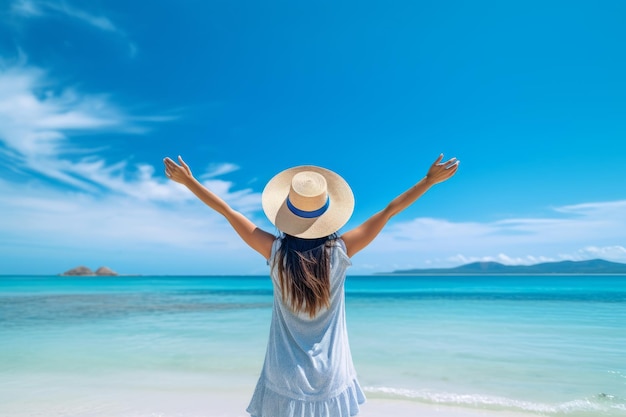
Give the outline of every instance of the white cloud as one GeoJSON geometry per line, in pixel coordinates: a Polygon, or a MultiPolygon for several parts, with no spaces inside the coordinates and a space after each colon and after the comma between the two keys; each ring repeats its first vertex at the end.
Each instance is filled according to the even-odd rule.
{"type": "MultiPolygon", "coordinates": [[[[32,258],[52,266],[47,272],[55,273],[73,267],[71,257],[96,256],[110,256],[118,260],[122,257],[134,255],[125,271],[134,267],[136,272],[158,272],[167,268],[166,259],[179,271],[185,269],[178,261],[185,258],[196,263],[196,271],[218,271],[217,264],[229,261],[223,268],[225,274],[230,265],[259,264],[257,257],[248,250],[223,218],[207,208],[182,186],[167,179],[152,166],[144,163],[130,165],[127,160],[110,163],[79,144],[81,133],[142,133],[146,131],[144,124],[172,120],[166,117],[128,115],[105,95],[90,95],[73,88],[59,88],[42,69],[28,66],[23,59],[12,66],[0,61],[0,154],[6,162],[4,169],[27,174],[28,183],[14,184],[0,180],[0,194],[5,196],[0,202],[0,228],[2,235],[0,242],[0,263],[5,267],[13,262],[26,262],[26,266],[13,266],[23,273],[32,272],[32,258]],[[46,186],[46,181],[36,179],[33,173],[66,184],[63,188],[46,186]]],[[[261,196],[249,189],[233,190],[234,184],[216,177],[238,169],[234,164],[214,164],[203,177],[203,183],[239,210],[254,218],[261,196]]]]}
{"type": "MultiPolygon", "coordinates": [[[[73,88],[60,88],[49,78],[44,70],[27,65],[24,58],[19,62],[12,65],[0,62],[0,143],[4,144],[3,152],[14,170],[35,173],[85,191],[108,190],[142,199],[166,200],[176,198],[188,198],[188,193],[184,193],[175,184],[154,177],[154,168],[144,163],[129,167],[125,161],[119,161],[111,165],[97,156],[78,156],[96,152],[77,145],[70,138],[81,133],[113,133],[120,132],[137,134],[147,132],[145,124],[171,120],[171,117],[139,117],[128,115],[104,95],[85,94],[73,88]]],[[[231,184],[218,184],[223,189],[227,189],[231,184]]]]}
{"type": "MultiPolygon", "coordinates": [[[[155,176],[155,169],[152,165],[144,164],[135,164],[136,171],[134,175],[129,174],[129,170],[126,162],[120,162],[111,166],[106,166],[103,160],[94,158],[93,160],[84,159],[76,163],[67,162],[66,170],[112,192],[139,200],[151,201],[174,202],[181,200],[192,200],[196,197],[181,185],[173,182],[161,176],[155,176]]],[[[256,208],[256,204],[259,200],[260,196],[249,189],[233,191],[234,183],[217,179],[201,181],[205,186],[224,199],[237,209],[248,213],[256,208]]]]}
{"type": "Polygon", "coordinates": [[[588,203],[553,208],[553,217],[535,218],[515,218],[486,223],[472,222],[453,222],[442,219],[420,218],[403,222],[394,222],[384,229],[374,242],[358,256],[366,257],[367,266],[358,266],[361,262],[355,262],[359,271],[388,271],[400,269],[447,267],[478,261],[494,261],[506,264],[529,264],[565,260],[577,260],[600,258],[626,263],[626,250],[622,245],[626,238],[626,200],[588,203]]]}
{"type": "MultiPolygon", "coordinates": [[[[27,187],[0,180],[0,194],[12,197],[0,200],[0,228],[2,235],[0,242],[0,273],[58,273],[94,258],[94,267],[107,263],[101,260],[112,259],[108,265],[123,273],[150,273],[154,274],[191,273],[228,273],[233,270],[233,265],[245,272],[264,270],[265,264],[259,255],[250,250],[236,234],[224,218],[198,201],[185,198],[190,193],[177,184],[169,182],[173,188],[167,192],[178,192],[182,198],[164,204],[150,199],[138,199],[130,195],[111,194],[101,198],[82,192],[54,189],[33,184],[27,187]],[[15,265],[16,262],[29,262],[25,265],[15,265]]],[[[259,200],[260,195],[250,197],[259,200]]]]}
{"type": "Polygon", "coordinates": [[[116,25],[106,16],[94,14],[72,6],[67,1],[39,0],[15,0],[11,5],[11,12],[15,15],[24,18],[42,18],[52,16],[60,16],[75,20],[102,31],[112,33],[128,42],[129,54],[132,57],[136,56],[138,50],[137,45],[129,40],[127,35],[121,28],[116,25]]]}
{"type": "MultiPolygon", "coordinates": [[[[201,269],[209,261],[214,272],[217,263],[230,259],[230,264],[245,265],[248,258],[253,265],[259,259],[250,250],[244,250],[248,257],[241,255],[244,244],[223,218],[206,207],[182,186],[167,179],[151,165],[140,163],[131,165],[125,160],[110,163],[79,144],[81,133],[143,133],[147,129],[141,124],[172,120],[166,117],[128,115],[105,95],[91,95],[72,88],[60,88],[49,78],[44,70],[27,65],[24,59],[12,65],[0,61],[0,155],[7,163],[4,168],[25,174],[29,182],[18,184],[0,180],[0,194],[6,197],[0,201],[0,219],[2,264],[6,266],[13,257],[28,259],[37,248],[42,251],[39,259],[61,249],[61,259],[80,253],[102,254],[113,253],[118,257],[128,254],[143,254],[145,262],[154,265],[168,258],[174,260],[192,256],[201,269]],[[32,173],[61,182],[67,187],[50,187],[46,181],[37,179],[32,173]]],[[[200,174],[204,184],[226,200],[232,206],[253,218],[259,210],[260,195],[249,189],[234,190],[234,184],[216,177],[238,169],[234,164],[214,164],[206,174],[200,174]]]]}
{"type": "Polygon", "coordinates": [[[113,24],[110,19],[104,16],[97,16],[71,6],[65,1],[61,2],[36,0],[15,0],[11,6],[11,11],[18,16],[27,17],[42,17],[51,14],[59,14],[80,20],[89,25],[104,31],[116,32],[121,33],[123,32],[113,24]]]}
{"type": "Polygon", "coordinates": [[[0,220],[0,228],[9,235],[27,237],[45,237],[53,242],[66,245],[73,241],[86,245],[91,238],[98,241],[98,245],[106,246],[114,242],[123,243],[128,246],[165,244],[169,247],[187,248],[206,243],[227,241],[221,236],[228,236],[228,225],[215,213],[199,204],[190,204],[185,200],[165,206],[159,205],[152,201],[140,200],[121,195],[109,195],[104,198],[97,198],[89,194],[35,187],[19,190],[18,186],[3,182],[0,186],[2,194],[16,196],[2,201],[0,208],[4,214],[0,220]]]}
{"type": "Polygon", "coordinates": [[[227,163],[229,164],[213,165],[209,166],[206,173],[201,176],[201,178],[211,178],[215,177],[236,171],[239,169],[239,166],[231,163],[227,163]]]}
{"type": "Polygon", "coordinates": [[[512,257],[502,253],[501,253],[494,256],[484,256],[480,257],[472,256],[467,256],[459,254],[449,257],[445,260],[455,264],[464,264],[476,262],[497,262],[508,265],[528,265],[543,262],[552,262],[556,259],[545,257],[539,257],[528,255],[524,257],[512,257]]]}
{"type": "Polygon", "coordinates": [[[73,131],[81,131],[113,129],[121,130],[132,125],[122,112],[109,102],[106,96],[81,94],[72,88],[66,88],[58,91],[43,70],[20,63],[12,66],[4,65],[0,66],[0,137],[6,145],[25,157],[48,157],[56,154],[69,133],[73,131]]]}
{"type": "Polygon", "coordinates": [[[577,252],[571,255],[570,259],[575,260],[587,259],[592,258],[599,258],[620,261],[626,261],[626,248],[622,246],[616,245],[603,247],[589,246],[581,249],[577,252]]]}

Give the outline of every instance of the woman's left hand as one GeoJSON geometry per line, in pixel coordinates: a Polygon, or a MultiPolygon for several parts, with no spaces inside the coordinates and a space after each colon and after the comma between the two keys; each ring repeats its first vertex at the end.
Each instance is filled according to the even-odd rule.
{"type": "Polygon", "coordinates": [[[168,157],[164,158],[165,172],[166,176],[172,180],[176,182],[180,183],[184,185],[188,183],[193,179],[192,173],[189,167],[183,160],[181,156],[177,156],[181,166],[168,157]]]}

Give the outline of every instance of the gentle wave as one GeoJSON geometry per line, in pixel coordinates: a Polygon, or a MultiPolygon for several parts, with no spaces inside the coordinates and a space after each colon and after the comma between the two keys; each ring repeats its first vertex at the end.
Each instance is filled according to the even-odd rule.
{"type": "Polygon", "coordinates": [[[621,399],[613,395],[605,394],[599,394],[594,397],[574,400],[558,404],[547,404],[513,399],[509,398],[476,394],[461,394],[442,392],[434,392],[426,390],[416,390],[386,387],[364,387],[367,394],[384,398],[410,400],[429,404],[466,407],[482,409],[523,412],[541,413],[547,415],[564,415],[573,416],[593,412],[596,416],[599,412],[603,415],[611,416],[618,412],[626,411],[626,399],[621,399]]]}

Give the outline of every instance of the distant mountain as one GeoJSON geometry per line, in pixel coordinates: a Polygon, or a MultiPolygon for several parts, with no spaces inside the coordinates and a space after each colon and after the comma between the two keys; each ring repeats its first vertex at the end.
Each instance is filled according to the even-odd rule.
{"type": "Polygon", "coordinates": [[[530,265],[506,265],[495,262],[476,262],[451,268],[415,269],[394,271],[388,274],[417,275],[458,274],[519,274],[523,275],[540,274],[626,274],[626,264],[612,262],[595,258],[594,260],[578,261],[568,261],[541,263],[530,265]]]}

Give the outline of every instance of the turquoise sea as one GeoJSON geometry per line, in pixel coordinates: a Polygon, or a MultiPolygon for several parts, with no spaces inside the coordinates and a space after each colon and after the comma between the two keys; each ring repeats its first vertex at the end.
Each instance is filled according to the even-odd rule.
{"type": "MultiPolygon", "coordinates": [[[[534,416],[626,416],[626,276],[349,276],[346,285],[347,321],[352,352],[361,383],[369,400],[402,405],[410,416],[411,405],[441,410],[448,407],[473,413],[486,412],[534,416]]],[[[0,276],[0,416],[153,417],[246,416],[245,409],[260,371],[268,335],[272,299],[271,284],[268,276],[162,276],[106,277],[0,276]]]]}

